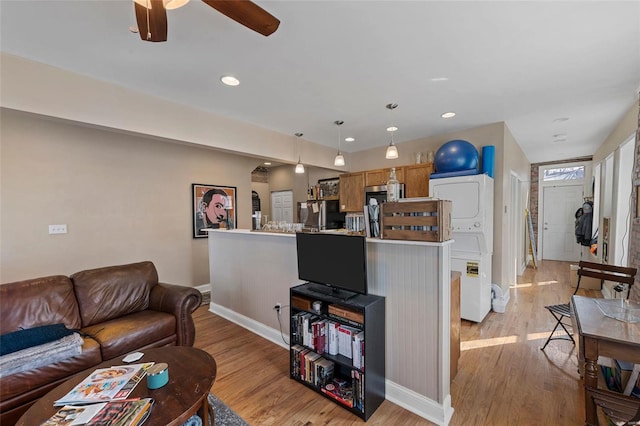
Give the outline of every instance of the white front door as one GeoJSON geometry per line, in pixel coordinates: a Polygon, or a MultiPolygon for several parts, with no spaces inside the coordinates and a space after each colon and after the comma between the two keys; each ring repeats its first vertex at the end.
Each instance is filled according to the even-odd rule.
{"type": "Polygon", "coordinates": [[[576,241],[575,234],[575,211],[583,205],[583,185],[569,185],[567,186],[544,187],[543,197],[542,232],[542,258],[546,260],[580,261],[581,247],[576,241]]]}
{"type": "Polygon", "coordinates": [[[272,220],[276,222],[283,221],[289,223],[293,223],[293,191],[276,191],[271,193],[271,214],[272,220]]]}

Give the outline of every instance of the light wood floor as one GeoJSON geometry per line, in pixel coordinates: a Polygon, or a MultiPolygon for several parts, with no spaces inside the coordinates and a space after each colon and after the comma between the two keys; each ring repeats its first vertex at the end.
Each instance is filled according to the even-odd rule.
{"type": "MultiPolygon", "coordinates": [[[[573,290],[569,285],[569,262],[543,261],[537,269],[528,268],[511,292],[511,299],[504,314],[491,312],[481,324],[463,321],[459,370],[451,386],[452,405],[455,411],[450,425],[582,425],[584,420],[584,398],[578,373],[575,349],[570,342],[552,341],[543,353],[540,348],[556,322],[542,306],[568,301],[573,290]]],[[[274,425],[348,425],[363,424],[362,420],[303,386],[289,379],[288,370],[289,356],[286,350],[210,312],[203,306],[194,313],[196,325],[196,346],[209,352],[217,360],[218,372],[212,391],[253,426],[274,425]]],[[[386,400],[366,424],[375,425],[432,425],[428,421],[386,400]]],[[[579,290],[579,294],[597,297],[599,292],[579,290]]]]}

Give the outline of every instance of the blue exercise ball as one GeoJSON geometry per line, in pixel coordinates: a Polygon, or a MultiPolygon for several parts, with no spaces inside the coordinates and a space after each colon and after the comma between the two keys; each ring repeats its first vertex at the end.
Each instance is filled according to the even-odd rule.
{"type": "Polygon", "coordinates": [[[434,160],[434,164],[437,172],[452,172],[473,169],[478,169],[479,157],[478,151],[474,145],[467,141],[463,140],[452,140],[442,145],[437,151],[434,160]]]}

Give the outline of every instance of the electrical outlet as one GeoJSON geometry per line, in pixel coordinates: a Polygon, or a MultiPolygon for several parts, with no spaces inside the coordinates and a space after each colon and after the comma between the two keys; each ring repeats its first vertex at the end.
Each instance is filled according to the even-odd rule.
{"type": "Polygon", "coordinates": [[[275,310],[279,312],[280,312],[282,308],[282,305],[279,301],[278,304],[277,302],[273,308],[275,310]]]}
{"type": "Polygon", "coordinates": [[[49,234],[66,234],[67,232],[67,225],[65,224],[59,224],[57,225],[49,225],[49,234]]]}

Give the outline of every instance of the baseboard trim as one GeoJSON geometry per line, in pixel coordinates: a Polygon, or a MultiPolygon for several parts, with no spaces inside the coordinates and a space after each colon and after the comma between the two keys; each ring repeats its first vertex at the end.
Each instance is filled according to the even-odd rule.
{"type": "Polygon", "coordinates": [[[270,341],[287,350],[289,350],[289,346],[284,343],[279,330],[269,327],[255,320],[240,314],[220,305],[211,302],[209,306],[209,311],[222,317],[270,341]]]}
{"type": "Polygon", "coordinates": [[[386,382],[386,399],[406,409],[411,412],[436,424],[444,426],[448,425],[455,410],[451,406],[451,399],[450,394],[446,396],[445,401],[441,404],[387,379],[386,382]]]}
{"type": "Polygon", "coordinates": [[[209,284],[204,284],[194,287],[195,288],[202,293],[206,293],[211,291],[211,284],[207,283],[209,284]]]}
{"type": "MultiPolygon", "coordinates": [[[[386,382],[386,399],[436,424],[445,426],[448,425],[453,414],[454,410],[451,406],[451,398],[448,394],[445,401],[441,404],[387,379],[386,382]]],[[[226,319],[274,343],[288,351],[290,347],[284,343],[279,330],[267,326],[257,321],[224,307],[211,302],[209,306],[209,311],[226,319]]]]}

